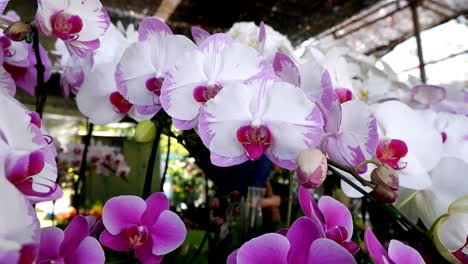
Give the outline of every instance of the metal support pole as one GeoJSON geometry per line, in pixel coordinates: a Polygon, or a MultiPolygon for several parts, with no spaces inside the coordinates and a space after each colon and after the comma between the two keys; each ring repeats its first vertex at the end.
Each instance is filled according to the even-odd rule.
{"type": "Polygon", "coordinates": [[[424,83],[428,82],[427,81],[425,69],[425,64],[423,56],[422,42],[420,32],[420,28],[418,14],[417,8],[419,4],[419,1],[415,0],[414,0],[410,2],[410,5],[411,9],[415,39],[416,37],[417,49],[418,57],[419,61],[419,65],[421,81],[424,83]]]}

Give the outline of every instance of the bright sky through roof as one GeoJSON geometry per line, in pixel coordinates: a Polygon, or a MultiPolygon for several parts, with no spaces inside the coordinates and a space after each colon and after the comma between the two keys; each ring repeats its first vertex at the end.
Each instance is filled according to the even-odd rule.
{"type": "MultiPolygon", "coordinates": [[[[424,58],[425,62],[443,59],[450,55],[462,52],[468,50],[468,26],[465,21],[454,19],[441,25],[425,31],[421,33],[424,58]]],[[[428,83],[446,85],[464,88],[468,88],[468,53],[463,54],[434,64],[426,65],[426,71],[428,78],[428,83]]],[[[388,63],[403,81],[408,79],[408,73],[419,79],[419,68],[408,71],[404,71],[419,65],[417,54],[416,41],[414,37],[412,37],[400,44],[392,51],[383,57],[383,60],[388,63]]]]}

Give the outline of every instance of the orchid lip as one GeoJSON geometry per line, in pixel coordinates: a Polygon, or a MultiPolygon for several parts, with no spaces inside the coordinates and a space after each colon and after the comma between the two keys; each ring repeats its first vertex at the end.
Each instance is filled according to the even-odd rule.
{"type": "Polygon", "coordinates": [[[237,131],[237,139],[242,145],[247,155],[250,160],[255,160],[261,157],[270,146],[271,144],[272,136],[270,131],[268,127],[264,125],[255,126],[251,125],[241,126],[237,131]]]}
{"type": "Polygon", "coordinates": [[[58,12],[51,16],[50,21],[54,34],[59,38],[65,41],[73,41],[79,38],[78,33],[82,31],[83,26],[83,22],[80,16],[67,14],[63,10],[58,12]]]}
{"type": "Polygon", "coordinates": [[[197,102],[204,103],[216,96],[218,92],[222,89],[222,86],[218,84],[209,82],[207,85],[201,85],[196,87],[193,91],[193,97],[197,102]]]}
{"type": "Polygon", "coordinates": [[[113,92],[109,97],[110,103],[114,106],[116,111],[120,113],[125,114],[129,112],[132,106],[132,104],[125,99],[119,92],[113,92]]]}
{"type": "Polygon", "coordinates": [[[141,246],[145,243],[149,236],[149,235],[148,231],[146,227],[141,225],[133,225],[129,227],[128,227],[125,233],[129,243],[129,246],[134,249],[135,249],[141,246]]]}
{"type": "Polygon", "coordinates": [[[161,92],[161,88],[164,80],[164,78],[151,77],[152,78],[147,79],[145,83],[147,90],[153,92],[155,95],[160,96],[161,92]]]}

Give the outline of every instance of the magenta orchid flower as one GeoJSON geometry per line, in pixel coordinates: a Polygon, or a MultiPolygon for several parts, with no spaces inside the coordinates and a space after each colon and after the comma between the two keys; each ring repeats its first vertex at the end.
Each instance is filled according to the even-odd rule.
{"type": "Polygon", "coordinates": [[[42,33],[49,37],[54,36],[64,41],[69,49],[74,53],[82,57],[89,51],[93,51],[99,48],[100,44],[99,38],[103,35],[109,27],[110,23],[110,19],[106,11],[99,0],[74,1],[58,0],[40,0],[38,3],[38,8],[35,21],[37,26],[42,33]]]}
{"type": "Polygon", "coordinates": [[[326,237],[334,241],[339,244],[348,251],[353,254],[359,251],[359,245],[350,240],[353,233],[353,224],[352,215],[348,208],[338,201],[328,196],[322,196],[317,204],[307,189],[301,186],[299,190],[298,197],[300,205],[305,215],[306,216],[321,224],[321,227],[326,237]]]}
{"type": "Polygon", "coordinates": [[[201,106],[210,99],[216,96],[218,92],[228,85],[242,82],[257,75],[263,70],[264,62],[256,50],[244,44],[234,42],[231,38],[224,34],[216,34],[209,37],[196,49],[184,54],[169,72],[164,80],[160,95],[161,104],[164,109],[173,119],[174,126],[179,129],[190,129],[197,126],[201,106]]]}
{"type": "Polygon", "coordinates": [[[388,140],[380,140],[376,150],[376,156],[379,161],[388,165],[394,169],[399,169],[404,168],[405,164],[400,164],[400,159],[406,156],[408,152],[408,149],[405,142],[401,140],[395,139],[388,140]]]}
{"type": "Polygon", "coordinates": [[[90,236],[90,228],[87,219],[82,216],[75,216],[64,231],[56,227],[46,227],[41,229],[40,247],[38,260],[38,264],[47,263],[70,263],[83,264],[90,263],[103,264],[105,260],[104,251],[96,238],[90,236]]]}
{"type": "Polygon", "coordinates": [[[388,252],[384,249],[382,245],[377,239],[371,230],[368,228],[365,233],[365,242],[370,255],[373,260],[376,264],[382,264],[393,263],[398,264],[403,263],[420,264],[424,264],[425,262],[419,252],[397,240],[391,240],[388,248],[388,252]]]}
{"type": "Polygon", "coordinates": [[[0,216],[0,263],[20,263],[31,264],[35,262],[38,252],[39,244],[40,226],[34,209],[29,202],[11,183],[6,180],[4,170],[3,161],[0,159],[0,207],[3,212],[0,216]]]}
{"type": "Polygon", "coordinates": [[[176,213],[169,211],[169,201],[163,193],[155,193],[145,200],[135,196],[120,196],[112,198],[104,205],[102,219],[106,230],[100,235],[100,240],[103,245],[117,251],[128,251],[134,249],[136,253],[136,257],[144,264],[160,263],[164,255],[174,250],[181,245],[185,238],[187,232],[184,224],[176,213]]]}
{"type": "Polygon", "coordinates": [[[153,115],[157,113],[161,107],[160,99],[161,89],[167,73],[175,64],[178,58],[182,56],[186,53],[197,48],[195,44],[185,36],[179,35],[174,35],[168,26],[163,22],[157,18],[147,18],[142,21],[139,30],[139,41],[128,47],[124,53],[117,67],[115,76],[119,92],[127,100],[133,104],[148,108],[151,108],[153,115]]]}
{"type": "Polygon", "coordinates": [[[0,114],[0,119],[5,121],[0,122],[0,157],[4,158],[7,179],[21,191],[32,203],[43,201],[54,200],[62,196],[62,192],[56,183],[57,173],[57,168],[55,160],[56,151],[51,139],[48,135],[45,127],[37,113],[31,112],[24,107],[17,101],[4,93],[0,93],[0,103],[4,106],[4,110],[0,114]]]}
{"type": "Polygon", "coordinates": [[[201,139],[211,152],[211,162],[218,166],[229,166],[242,163],[247,160],[256,160],[264,154],[272,161],[282,167],[294,170],[300,150],[316,147],[322,134],[323,121],[320,111],[305,95],[302,91],[288,83],[281,81],[274,77],[265,76],[245,83],[232,83],[224,87],[214,99],[207,102],[202,109],[198,129],[201,139]]]}
{"type": "MultiPolygon", "coordinates": [[[[358,100],[345,101],[342,105],[332,85],[332,81],[328,72],[312,60],[304,64],[298,66],[288,57],[281,53],[277,53],[273,63],[273,67],[277,75],[284,80],[302,89],[310,100],[316,103],[322,112],[324,121],[324,136],[320,144],[320,149],[331,159],[339,163],[353,167],[365,160],[371,158],[374,154],[378,143],[377,124],[375,118],[366,104],[358,100]]],[[[366,172],[367,167],[363,166],[358,172],[366,172]]]]}
{"type": "Polygon", "coordinates": [[[334,264],[338,263],[343,264],[356,263],[352,255],[342,247],[332,240],[325,238],[325,235],[320,224],[307,217],[301,217],[293,223],[285,235],[277,233],[268,233],[252,239],[244,244],[237,250],[230,254],[227,260],[227,264],[251,264],[260,263],[283,264],[334,264]]]}

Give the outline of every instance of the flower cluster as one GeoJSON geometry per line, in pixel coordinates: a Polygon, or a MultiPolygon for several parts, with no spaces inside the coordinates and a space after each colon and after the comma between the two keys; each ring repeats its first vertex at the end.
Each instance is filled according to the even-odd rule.
{"type": "MultiPolygon", "coordinates": [[[[95,169],[96,174],[103,176],[115,175],[119,177],[126,178],[130,172],[130,168],[125,161],[123,154],[111,147],[98,142],[89,146],[87,156],[87,164],[91,168],[95,169]]],[[[83,155],[84,145],[80,143],[69,143],[67,147],[67,152],[59,153],[57,157],[59,165],[67,172],[72,167],[76,172],[81,165],[83,155]]]]}

